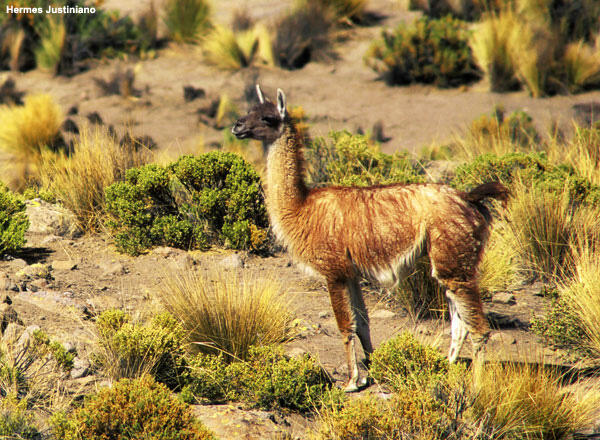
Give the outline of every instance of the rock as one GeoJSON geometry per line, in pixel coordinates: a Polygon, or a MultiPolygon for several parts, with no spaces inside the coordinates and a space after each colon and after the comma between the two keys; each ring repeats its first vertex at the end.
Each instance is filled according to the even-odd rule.
{"type": "Polygon", "coordinates": [[[25,260],[17,258],[10,261],[9,265],[11,270],[15,272],[24,268],[29,265],[28,264],[25,260]]]}
{"type": "Polygon", "coordinates": [[[23,325],[23,323],[15,310],[11,305],[3,302],[0,306],[0,333],[4,333],[9,324],[14,323],[21,325],[23,325]]]}
{"type": "Polygon", "coordinates": [[[329,317],[329,312],[327,311],[321,311],[320,313],[319,311],[318,317],[322,319],[324,319],[328,317],[329,317]]]}
{"type": "Polygon", "coordinates": [[[244,259],[238,254],[232,254],[222,259],[220,263],[221,266],[226,269],[239,269],[244,267],[245,265],[244,259]]]}
{"type": "Polygon", "coordinates": [[[169,264],[173,269],[177,271],[177,270],[182,271],[190,269],[195,263],[194,259],[186,252],[177,256],[171,260],[169,264]]]}
{"type": "Polygon", "coordinates": [[[64,348],[66,352],[71,353],[76,353],[77,351],[75,344],[71,342],[65,342],[63,345],[64,348]]]}
{"type": "Polygon", "coordinates": [[[296,347],[289,350],[288,355],[292,358],[299,358],[305,355],[307,352],[306,350],[300,347],[296,347]]]}
{"type": "Polygon", "coordinates": [[[53,243],[61,239],[60,238],[60,237],[56,235],[48,235],[40,241],[41,246],[45,246],[53,243]]]}
{"type": "Polygon", "coordinates": [[[47,279],[51,278],[51,266],[47,264],[37,263],[27,266],[20,270],[15,274],[17,278],[22,279],[47,279]]]}
{"type": "Polygon", "coordinates": [[[389,319],[393,318],[396,314],[393,312],[389,310],[383,309],[378,309],[371,314],[371,318],[378,319],[389,319]]]}
{"type": "Polygon", "coordinates": [[[72,379],[76,379],[84,377],[88,375],[90,371],[90,363],[85,358],[75,357],[73,361],[73,367],[71,370],[70,375],[72,379]]]}
{"type": "Polygon", "coordinates": [[[164,246],[159,246],[161,247],[157,247],[152,250],[152,254],[157,256],[160,257],[167,258],[172,257],[184,251],[175,248],[164,246]]]}
{"type": "Polygon", "coordinates": [[[34,332],[39,331],[40,327],[36,325],[31,325],[26,328],[19,338],[16,344],[18,348],[19,347],[23,349],[27,347],[28,346],[32,336],[34,332]]]}
{"type": "Polygon", "coordinates": [[[2,340],[6,343],[12,345],[16,343],[25,330],[24,325],[14,322],[10,322],[2,334],[2,340]]]}
{"type": "Polygon", "coordinates": [[[499,332],[495,332],[489,337],[490,342],[495,342],[503,344],[515,344],[517,343],[516,339],[512,336],[505,333],[499,332]]]}
{"type": "Polygon", "coordinates": [[[30,226],[28,232],[46,235],[54,235],[69,238],[74,238],[80,236],[82,232],[77,223],[75,215],[71,212],[57,205],[52,204],[37,198],[26,202],[26,213],[30,222],[30,226]]]}
{"type": "Polygon", "coordinates": [[[58,270],[70,271],[71,270],[77,269],[78,264],[76,261],[72,260],[59,260],[51,262],[51,265],[53,269],[58,270]]]}
{"type": "Polygon", "coordinates": [[[516,304],[516,299],[514,294],[507,292],[498,292],[500,293],[495,293],[492,298],[492,301],[499,304],[513,305],[516,304]]]}
{"type": "Polygon", "coordinates": [[[10,305],[12,304],[12,300],[7,294],[1,303],[10,305]]]}
{"type": "Polygon", "coordinates": [[[103,277],[109,277],[122,275],[128,272],[122,263],[116,262],[104,262],[100,264],[100,267],[103,271],[103,277]]]}

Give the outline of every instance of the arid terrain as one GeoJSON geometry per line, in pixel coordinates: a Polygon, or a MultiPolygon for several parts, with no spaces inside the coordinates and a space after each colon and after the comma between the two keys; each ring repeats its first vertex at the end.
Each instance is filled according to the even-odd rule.
{"type": "MultiPolygon", "coordinates": [[[[312,62],[302,69],[291,71],[273,67],[254,67],[230,73],[205,64],[198,46],[168,44],[151,59],[98,60],[92,69],[68,78],[36,70],[23,73],[2,72],[15,80],[17,89],[27,93],[40,92],[50,93],[66,112],[75,106],[78,112],[70,117],[79,125],[94,111],[118,132],[151,137],[157,145],[157,151],[173,157],[183,153],[195,153],[223,139],[222,130],[204,125],[198,115],[199,100],[184,101],[183,89],[186,85],[204,89],[208,96],[229,96],[244,114],[248,105],[244,98],[244,87],[259,82],[269,97],[280,87],[286,92],[289,104],[304,108],[311,136],[324,136],[332,129],[368,130],[381,121],[387,141],[381,147],[387,153],[404,150],[415,152],[424,146],[444,144],[463,134],[470,122],[501,104],[507,111],[526,110],[542,133],[556,122],[567,134],[576,115],[572,105],[600,101],[600,91],[535,99],[525,91],[492,94],[483,80],[460,88],[440,89],[425,85],[389,87],[362,60],[370,41],[380,35],[381,29],[418,16],[391,0],[370,0],[369,9],[379,18],[371,25],[345,28],[335,45],[336,58],[325,62],[312,62]],[[134,68],[137,97],[105,96],[93,79],[107,79],[117,69],[134,68]]],[[[288,354],[313,353],[341,387],[346,377],[346,361],[323,279],[304,274],[284,251],[267,256],[217,249],[190,252],[161,247],[135,258],[118,253],[108,234],[64,234],[64,225],[49,222],[44,210],[38,227],[28,231],[26,248],[0,262],[0,286],[25,326],[37,325],[54,338],[77,348],[77,367],[82,371],[89,367],[86,357],[90,349],[91,316],[112,307],[121,308],[138,317],[160,308],[156,296],[167,273],[174,271],[246,271],[261,276],[275,273],[289,288],[300,329],[299,336],[285,346],[288,354]],[[38,276],[30,266],[38,263],[49,269],[49,276],[38,276]]],[[[517,291],[496,293],[483,304],[494,329],[487,351],[489,359],[549,363],[580,369],[567,363],[559,351],[550,348],[528,329],[532,314],[544,315],[550,301],[541,295],[542,284],[526,284],[517,291]]],[[[304,438],[305,431],[317,422],[291,413],[251,410],[240,404],[195,406],[195,414],[222,439],[253,439],[304,438]]],[[[413,320],[385,291],[367,287],[366,298],[375,346],[406,329],[446,353],[450,339],[449,323],[442,320],[413,320]]],[[[271,23],[291,2],[214,0],[216,20],[226,25],[234,9],[244,5],[255,19],[271,23]]],[[[107,0],[103,5],[136,16],[151,2],[107,0]]],[[[73,386],[91,390],[100,385],[96,376],[83,373],[71,380],[73,386]]],[[[30,202],[28,210],[53,209],[44,203],[30,202]]],[[[470,344],[466,343],[460,357],[470,358],[470,344]]],[[[379,392],[375,386],[361,393],[379,392]]]]}

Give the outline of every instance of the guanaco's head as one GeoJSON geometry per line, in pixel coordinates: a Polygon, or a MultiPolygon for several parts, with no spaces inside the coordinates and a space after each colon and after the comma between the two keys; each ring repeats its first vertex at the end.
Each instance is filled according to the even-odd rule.
{"type": "Polygon", "coordinates": [[[262,141],[265,144],[270,144],[276,141],[281,134],[284,123],[289,119],[286,108],[286,100],[285,95],[281,89],[277,89],[277,103],[276,105],[264,97],[259,85],[255,85],[259,101],[259,103],[250,109],[249,113],[237,121],[232,128],[232,132],[237,138],[241,139],[250,138],[262,141]]]}

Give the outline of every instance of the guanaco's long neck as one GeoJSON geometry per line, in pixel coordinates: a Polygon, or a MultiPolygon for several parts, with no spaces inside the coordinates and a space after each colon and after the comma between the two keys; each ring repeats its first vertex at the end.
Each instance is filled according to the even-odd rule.
{"type": "Polygon", "coordinates": [[[267,184],[266,193],[268,205],[273,214],[280,216],[285,213],[298,209],[303,203],[307,195],[308,191],[303,178],[303,161],[301,139],[293,123],[286,121],[283,127],[281,136],[277,139],[271,147],[267,159],[267,184]]]}

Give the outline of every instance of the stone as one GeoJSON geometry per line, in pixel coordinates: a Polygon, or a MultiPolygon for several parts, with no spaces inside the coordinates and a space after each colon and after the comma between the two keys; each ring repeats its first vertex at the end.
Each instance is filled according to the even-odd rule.
{"type": "Polygon", "coordinates": [[[63,345],[64,348],[66,352],[71,353],[76,353],[77,351],[75,344],[72,342],[65,342],[63,345]]]}
{"type": "Polygon", "coordinates": [[[10,323],[15,323],[23,326],[23,323],[19,317],[15,309],[10,304],[4,303],[0,303],[0,333],[3,333],[10,323]]]}
{"type": "Polygon", "coordinates": [[[53,269],[58,270],[68,271],[77,269],[78,264],[79,263],[73,260],[58,260],[52,262],[51,265],[53,269]]]}
{"type": "Polygon", "coordinates": [[[16,343],[17,347],[24,348],[28,346],[32,336],[34,332],[39,331],[40,327],[36,325],[32,325],[27,327],[26,327],[24,331],[21,335],[16,343]]]}
{"type": "Polygon", "coordinates": [[[373,312],[370,316],[375,319],[389,319],[394,318],[396,314],[393,312],[389,310],[383,309],[378,309],[373,312]]]}
{"type": "Polygon", "coordinates": [[[322,319],[328,318],[330,314],[329,313],[328,311],[321,311],[320,313],[319,311],[318,317],[322,319]]]}
{"type": "Polygon", "coordinates": [[[49,264],[35,263],[36,264],[29,265],[18,271],[15,275],[18,279],[34,279],[51,278],[51,272],[52,268],[49,264]]]}
{"type": "Polygon", "coordinates": [[[10,322],[7,326],[2,335],[2,340],[6,343],[12,345],[16,343],[25,330],[24,324],[15,322],[10,322]]]}
{"type": "Polygon", "coordinates": [[[503,344],[515,344],[517,343],[516,339],[512,336],[502,332],[495,332],[489,337],[490,342],[495,342],[503,344]]]}
{"type": "Polygon", "coordinates": [[[125,274],[127,271],[123,264],[116,262],[105,262],[100,264],[100,268],[103,270],[103,277],[109,277],[116,276],[125,274]]]}
{"type": "Polygon", "coordinates": [[[152,254],[158,256],[158,257],[167,258],[172,257],[184,251],[175,248],[164,246],[159,246],[161,247],[157,247],[152,250],[152,254]]]}
{"type": "Polygon", "coordinates": [[[71,370],[70,375],[72,379],[78,379],[89,375],[90,371],[90,363],[86,359],[76,356],[73,361],[73,367],[71,370]]]}
{"type": "Polygon", "coordinates": [[[220,263],[221,266],[226,269],[239,269],[244,267],[245,265],[244,259],[238,254],[232,254],[222,259],[220,263]]]}
{"type": "Polygon", "coordinates": [[[26,213],[30,222],[28,232],[43,235],[54,235],[69,238],[74,238],[83,234],[73,213],[57,205],[52,204],[37,198],[32,200],[26,201],[26,213]]]}
{"type": "Polygon", "coordinates": [[[307,352],[306,350],[300,347],[296,347],[289,350],[288,355],[292,358],[299,358],[305,355],[307,352]]]}
{"type": "Polygon", "coordinates": [[[194,259],[186,252],[173,258],[170,262],[169,265],[175,270],[183,271],[188,270],[192,267],[195,263],[194,259]]]}
{"type": "Polygon", "coordinates": [[[515,295],[509,292],[500,292],[493,294],[492,301],[495,303],[501,304],[512,305],[516,304],[516,300],[515,295]]]}

